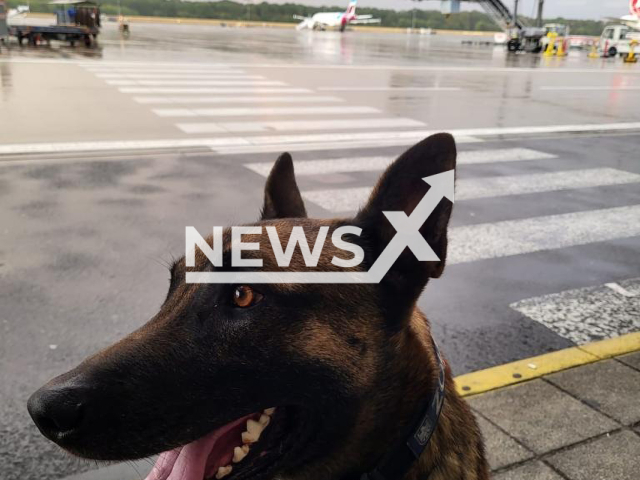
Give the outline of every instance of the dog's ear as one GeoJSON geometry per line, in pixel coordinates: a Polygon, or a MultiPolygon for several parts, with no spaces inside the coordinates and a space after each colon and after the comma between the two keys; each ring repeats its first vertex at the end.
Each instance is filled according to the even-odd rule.
{"type": "Polygon", "coordinates": [[[375,258],[381,253],[391,240],[398,233],[383,212],[404,212],[407,216],[411,214],[419,203],[430,189],[437,188],[433,193],[437,205],[435,209],[421,225],[414,226],[437,255],[440,261],[419,261],[411,250],[405,248],[390,270],[391,276],[394,280],[399,280],[403,288],[416,289],[418,294],[426,284],[429,278],[438,278],[443,272],[447,251],[447,228],[452,208],[453,192],[453,174],[445,174],[428,183],[424,178],[454,170],[456,165],[456,148],[454,138],[448,134],[438,134],[429,137],[408,150],[392,163],[380,178],[367,203],[356,217],[356,221],[363,229],[363,234],[372,239],[375,258]]]}
{"type": "Polygon", "coordinates": [[[267,220],[281,218],[303,218],[307,216],[306,209],[296,182],[292,158],[289,153],[283,153],[277,160],[272,168],[266,183],[264,194],[264,202],[261,213],[261,220],[267,220]]]}

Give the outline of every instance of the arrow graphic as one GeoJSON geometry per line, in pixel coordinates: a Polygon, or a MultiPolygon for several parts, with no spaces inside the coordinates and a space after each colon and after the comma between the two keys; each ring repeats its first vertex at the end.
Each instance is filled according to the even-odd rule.
{"type": "Polygon", "coordinates": [[[409,248],[419,261],[439,261],[440,259],[422,236],[419,230],[444,197],[454,203],[454,169],[422,179],[431,187],[408,217],[403,211],[383,211],[384,214],[397,232],[384,250],[376,260],[368,272],[264,272],[256,271],[228,272],[186,272],[186,283],[249,283],[253,284],[266,283],[379,283],[393,265],[405,248],[409,248]]]}

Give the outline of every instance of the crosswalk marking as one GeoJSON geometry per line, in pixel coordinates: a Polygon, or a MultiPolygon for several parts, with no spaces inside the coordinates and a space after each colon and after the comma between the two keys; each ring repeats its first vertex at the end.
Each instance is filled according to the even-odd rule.
{"type": "Polygon", "coordinates": [[[240,73],[215,72],[217,73],[178,73],[180,74],[172,73],[163,74],[147,73],[126,73],[120,74],[112,73],[96,74],[96,77],[109,80],[115,80],[119,79],[124,80],[148,80],[153,79],[164,80],[173,79],[178,80],[201,79],[264,79],[265,77],[261,75],[252,75],[240,73]]]}
{"type": "Polygon", "coordinates": [[[511,308],[536,321],[563,337],[579,345],[598,340],[614,337],[640,330],[640,277],[611,284],[575,289],[524,300],[511,304],[511,308]],[[611,290],[610,286],[615,284],[616,288],[611,290]]]}
{"type": "MultiPolygon", "coordinates": [[[[560,190],[615,185],[640,182],[640,175],[609,168],[596,168],[594,169],[578,170],[511,176],[464,179],[457,180],[455,196],[457,201],[493,197],[534,193],[542,193],[560,190]]],[[[303,192],[304,198],[332,212],[345,212],[355,210],[366,201],[373,187],[357,187],[353,188],[332,189],[308,191],[303,192]]]]}
{"type": "MultiPolygon", "coordinates": [[[[86,69],[95,75],[110,74],[172,74],[176,73],[176,69],[166,69],[168,68],[158,69],[124,68],[103,68],[99,69],[86,69]]],[[[235,69],[202,68],[198,69],[180,69],[179,74],[218,74],[222,73],[227,74],[237,74],[244,73],[244,70],[235,69]]]]}
{"type": "Polygon", "coordinates": [[[302,192],[303,198],[314,203],[331,212],[342,212],[355,211],[366,202],[373,188],[368,186],[366,187],[361,187],[334,189],[315,190],[302,192]]]}
{"type": "Polygon", "coordinates": [[[153,96],[147,96],[133,97],[134,101],[143,104],[245,104],[278,103],[333,103],[344,102],[344,99],[338,97],[314,95],[312,96],[294,96],[290,95],[286,96],[251,96],[244,95],[240,96],[175,96],[171,97],[153,96]]]}
{"type": "Polygon", "coordinates": [[[228,108],[190,109],[152,109],[154,113],[162,117],[213,117],[236,116],[265,116],[288,115],[307,115],[356,114],[381,113],[378,109],[366,106],[314,106],[310,107],[262,107],[228,108]]]}
{"type": "Polygon", "coordinates": [[[241,88],[231,87],[190,88],[184,87],[123,87],[118,89],[121,93],[132,94],[226,94],[236,93],[257,94],[273,93],[280,94],[296,94],[300,93],[307,94],[312,93],[311,89],[292,87],[270,88],[246,86],[241,88]]]}
{"type": "MultiPolygon", "coordinates": [[[[382,171],[395,159],[388,156],[375,156],[373,157],[359,157],[319,160],[296,161],[295,166],[296,176],[303,176],[321,174],[348,173],[353,172],[382,171]]],[[[481,150],[458,152],[457,164],[476,164],[547,159],[555,158],[555,155],[525,148],[481,150]]],[[[267,177],[274,162],[246,163],[246,167],[263,176],[267,177]]]]}
{"type": "Polygon", "coordinates": [[[136,85],[145,86],[286,86],[286,82],[267,80],[106,80],[107,84],[115,86],[132,86],[136,85]]]}
{"type": "Polygon", "coordinates": [[[640,182],[640,175],[611,168],[595,168],[593,169],[577,170],[523,175],[485,178],[477,179],[463,179],[458,181],[456,196],[456,200],[463,200],[533,193],[542,193],[562,190],[626,184],[640,182]]]}
{"type": "Polygon", "coordinates": [[[318,91],[340,91],[359,92],[382,91],[422,91],[435,92],[458,91],[462,90],[462,88],[456,87],[439,87],[435,86],[431,87],[391,87],[385,86],[387,87],[318,87],[318,91]]]}
{"type": "Polygon", "coordinates": [[[540,90],[547,91],[569,91],[573,92],[578,91],[608,91],[606,92],[615,91],[633,91],[640,90],[640,86],[612,86],[608,85],[600,86],[577,86],[544,86],[540,87],[540,90]]]}
{"type": "MultiPolygon", "coordinates": [[[[248,137],[248,145],[222,146],[211,147],[215,153],[227,155],[261,153],[274,153],[278,154],[284,151],[294,152],[303,151],[358,149],[367,149],[383,147],[408,147],[417,141],[424,139],[425,135],[415,131],[405,132],[386,132],[382,131],[372,135],[368,133],[361,138],[358,133],[354,132],[336,137],[336,134],[299,135],[293,136],[248,137]],[[393,133],[410,134],[394,136],[393,133]]],[[[483,140],[475,137],[465,136],[455,136],[457,144],[483,142],[483,140]]]]}
{"type": "MultiPolygon", "coordinates": [[[[282,152],[286,149],[293,150],[306,150],[314,148],[332,149],[337,148],[341,149],[359,147],[368,148],[382,144],[406,146],[426,136],[424,131],[392,131],[390,132],[358,132],[326,134],[280,135],[241,137],[228,137],[206,138],[197,137],[154,140],[125,140],[103,141],[6,144],[0,144],[0,155],[10,155],[34,153],[65,153],[91,151],[117,151],[206,147],[216,152],[225,154],[242,153],[282,152]]],[[[456,136],[457,143],[483,142],[479,138],[456,136]]]]}
{"type": "Polygon", "coordinates": [[[416,120],[404,118],[388,118],[366,119],[317,120],[307,121],[275,121],[253,122],[232,122],[210,123],[178,123],[177,126],[186,133],[213,133],[221,131],[243,133],[253,132],[286,131],[330,130],[351,129],[388,128],[417,127],[424,127],[425,124],[416,120]]]}
{"type": "Polygon", "coordinates": [[[640,205],[613,208],[532,218],[458,227],[450,230],[447,263],[455,264],[563,248],[630,237],[640,236],[640,205]]]}

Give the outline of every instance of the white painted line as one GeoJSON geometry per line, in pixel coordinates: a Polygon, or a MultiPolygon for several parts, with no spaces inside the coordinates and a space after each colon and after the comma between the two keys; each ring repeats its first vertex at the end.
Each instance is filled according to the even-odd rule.
{"type": "MultiPolygon", "coordinates": [[[[395,159],[385,156],[378,156],[374,157],[356,157],[321,160],[295,161],[296,176],[324,174],[377,171],[383,170],[395,159]]],[[[524,148],[516,148],[512,149],[480,150],[458,152],[457,164],[476,164],[500,162],[508,162],[556,158],[555,155],[524,148]]],[[[270,171],[273,163],[271,162],[245,164],[246,167],[266,177],[270,171]]]]}
{"type": "MultiPolygon", "coordinates": [[[[640,175],[632,173],[609,168],[592,169],[523,175],[466,179],[460,179],[456,181],[455,196],[457,201],[537,193],[544,193],[553,191],[635,183],[640,182],[640,175]]],[[[329,189],[303,192],[303,197],[332,212],[341,212],[354,211],[364,203],[368,197],[372,187],[357,187],[359,188],[329,189]]],[[[296,164],[296,172],[298,175],[298,165],[296,164]]]]}
{"type": "Polygon", "coordinates": [[[294,94],[303,93],[307,94],[313,92],[305,88],[292,88],[288,87],[276,88],[270,88],[245,86],[240,88],[196,88],[174,87],[127,87],[119,88],[120,93],[135,94],[182,94],[186,93],[191,94],[229,94],[233,93],[260,94],[270,93],[281,94],[294,94]]]}
{"type": "Polygon", "coordinates": [[[595,124],[557,125],[517,127],[483,128],[449,130],[449,132],[463,135],[478,136],[524,135],[531,134],[545,134],[568,133],[604,132],[638,130],[640,129],[640,122],[631,122],[629,123],[595,124]]]}
{"type": "Polygon", "coordinates": [[[225,63],[208,63],[204,64],[200,63],[176,62],[156,62],[134,61],[113,61],[100,60],[96,61],[87,61],[73,62],[80,66],[87,68],[97,68],[114,67],[118,68],[157,67],[192,68],[230,68],[231,64],[225,63]]]}
{"type": "Polygon", "coordinates": [[[268,103],[328,103],[343,102],[344,99],[337,97],[316,95],[312,96],[244,96],[175,96],[171,97],[153,96],[132,97],[137,102],[143,104],[245,104],[268,103]]]}
{"type": "Polygon", "coordinates": [[[513,148],[509,149],[502,149],[482,150],[458,152],[458,163],[467,165],[493,163],[525,161],[549,159],[556,158],[556,155],[526,148],[513,148]]]}
{"type": "Polygon", "coordinates": [[[99,69],[86,69],[91,73],[98,75],[116,74],[120,75],[139,74],[208,74],[241,74],[246,72],[244,70],[234,69],[204,69],[206,68],[196,69],[156,68],[150,68],[146,69],[140,68],[101,68],[99,69]]]}
{"type": "Polygon", "coordinates": [[[174,63],[168,62],[113,62],[101,60],[90,62],[62,59],[3,58],[0,63],[51,64],[60,64],[83,67],[89,69],[104,66],[109,66],[126,68],[143,66],[147,67],[204,68],[263,68],[329,70],[366,70],[399,71],[416,71],[451,72],[489,74],[494,73],[519,73],[544,75],[549,74],[562,74],[633,75],[640,75],[640,69],[629,69],[599,64],[599,67],[589,68],[568,68],[564,65],[558,66],[542,67],[470,67],[441,65],[421,66],[397,65],[332,64],[270,63],[231,63],[218,65],[214,64],[203,65],[183,62],[174,63]]]}
{"type": "Polygon", "coordinates": [[[202,80],[211,79],[228,80],[235,79],[256,80],[265,79],[265,77],[261,75],[235,74],[208,73],[204,74],[116,74],[110,73],[108,74],[96,74],[97,78],[112,80],[154,80],[152,79],[163,80],[171,79],[178,80],[202,80]]]}
{"type": "Polygon", "coordinates": [[[632,292],[624,288],[619,284],[614,282],[615,283],[608,283],[604,285],[604,286],[625,297],[631,298],[640,295],[640,291],[637,293],[632,292]]]}
{"type": "MultiPolygon", "coordinates": [[[[310,149],[327,150],[362,146],[360,142],[365,142],[364,148],[382,145],[407,145],[412,141],[419,140],[437,132],[426,130],[411,131],[393,132],[339,133],[290,136],[259,136],[241,139],[218,139],[210,145],[217,153],[246,153],[268,151],[267,146],[274,148],[278,146],[295,144],[297,150],[302,149],[304,144],[310,149]],[[238,143],[219,143],[218,141],[228,140],[239,141],[238,143]],[[243,145],[243,147],[232,147],[232,145],[243,145]]],[[[640,123],[620,123],[616,124],[603,124],[536,127],[521,127],[497,129],[468,129],[448,130],[460,143],[462,138],[470,142],[483,140],[475,136],[493,136],[529,133],[565,133],[623,131],[640,130],[640,123]]],[[[143,148],[174,148],[173,142],[187,142],[187,146],[195,146],[188,143],[199,139],[179,139],[175,140],[139,141],[123,142],[119,141],[107,142],[71,142],[32,144],[16,144],[0,145],[0,154],[39,153],[74,151],[91,151],[98,144],[97,150],[117,150],[125,148],[121,145],[137,144],[148,142],[157,142],[156,146],[143,148]]]]}
{"type": "MultiPolygon", "coordinates": [[[[395,159],[387,156],[379,157],[359,157],[319,160],[295,161],[295,169],[296,177],[324,174],[347,173],[356,172],[379,171],[383,170],[395,159]]],[[[267,177],[270,172],[274,162],[262,162],[258,163],[250,163],[243,165],[247,168],[265,177],[267,177]]]]}
{"type": "MultiPolygon", "coordinates": [[[[407,71],[452,72],[485,74],[494,73],[505,73],[510,74],[515,73],[538,74],[604,74],[615,75],[619,74],[634,75],[640,74],[640,70],[604,66],[600,64],[593,68],[570,68],[565,65],[544,67],[491,67],[481,66],[477,67],[463,66],[437,65],[423,66],[374,64],[324,64],[302,63],[229,63],[221,65],[215,67],[241,68],[274,68],[324,70],[407,71]]],[[[17,59],[7,59],[0,62],[25,63],[68,63],[75,64],[85,67],[93,67],[101,65],[123,67],[144,65],[149,66],[170,66],[178,68],[191,68],[199,65],[194,63],[144,62],[110,62],[102,60],[98,60],[92,63],[63,60],[17,59]]],[[[212,64],[202,65],[202,68],[209,68],[212,64]]]]}
{"type": "MultiPolygon", "coordinates": [[[[99,151],[137,149],[160,149],[198,147],[209,147],[220,153],[246,153],[239,149],[247,148],[249,152],[281,151],[286,148],[293,151],[309,149],[315,147],[319,149],[336,149],[356,147],[371,147],[379,144],[398,145],[406,145],[427,136],[424,131],[393,131],[391,132],[354,132],[346,134],[279,135],[271,136],[236,137],[171,139],[161,140],[107,141],[83,142],[72,142],[0,145],[0,155],[8,155],[32,153],[57,153],[87,151],[99,151]],[[231,149],[225,152],[225,148],[231,149]]],[[[474,142],[482,140],[466,137],[455,137],[458,143],[474,142]]]]}
{"type": "Polygon", "coordinates": [[[127,86],[131,85],[150,86],[286,86],[286,82],[266,80],[180,80],[106,80],[106,84],[117,86],[127,86]]]}
{"type": "Polygon", "coordinates": [[[249,144],[246,139],[235,137],[228,137],[226,138],[195,138],[160,140],[105,141],[85,142],[71,142],[51,143],[29,144],[16,144],[0,145],[0,154],[9,155],[14,154],[37,153],[56,153],[90,151],[97,151],[155,149],[190,148],[195,147],[206,147],[213,148],[219,146],[237,146],[249,144]]]}
{"type": "Polygon", "coordinates": [[[581,288],[524,300],[511,304],[512,308],[535,321],[540,323],[559,335],[579,345],[614,337],[640,330],[640,278],[634,278],[615,283],[602,286],[581,288]],[[615,285],[631,295],[620,295],[608,285],[615,285]]]}
{"type": "Polygon", "coordinates": [[[257,136],[247,137],[251,144],[260,146],[280,144],[299,143],[331,143],[366,140],[372,141],[379,140],[412,140],[425,138],[433,133],[432,131],[420,130],[411,130],[409,131],[393,131],[371,132],[326,133],[299,135],[283,135],[257,136]]]}
{"type": "Polygon", "coordinates": [[[387,128],[418,127],[422,127],[426,125],[416,120],[404,118],[390,118],[368,119],[359,119],[324,120],[302,121],[280,121],[246,122],[202,123],[179,123],[175,125],[188,134],[216,132],[221,130],[229,132],[253,132],[331,130],[352,129],[387,128]]]}
{"type": "Polygon", "coordinates": [[[640,175],[610,168],[594,168],[596,169],[574,170],[557,172],[475,179],[462,179],[457,182],[456,189],[456,200],[463,200],[535,193],[542,193],[562,190],[626,184],[640,182],[640,175]]]}
{"type": "Polygon", "coordinates": [[[322,91],[343,91],[356,92],[363,91],[361,92],[382,91],[404,91],[413,92],[417,91],[434,92],[459,91],[463,89],[456,87],[318,87],[317,90],[322,91]]]}
{"type": "MultiPolygon", "coordinates": [[[[347,147],[348,142],[352,148],[362,148],[382,146],[408,146],[412,141],[416,141],[438,132],[434,130],[422,130],[410,132],[388,132],[397,136],[385,139],[380,136],[380,132],[367,133],[368,138],[355,138],[353,134],[326,134],[316,135],[298,136],[290,142],[298,145],[295,150],[304,150],[301,144],[306,143],[309,150],[334,150],[347,147]],[[361,144],[366,140],[370,140],[365,145],[361,144]]],[[[463,139],[468,142],[478,142],[485,141],[481,137],[486,137],[533,134],[572,133],[583,133],[618,132],[640,130],[640,123],[618,123],[616,124],[565,125],[553,125],[542,127],[515,127],[484,129],[460,129],[448,130],[459,142],[463,139]]],[[[258,146],[236,147],[225,147],[214,150],[219,153],[230,154],[241,154],[277,151],[278,145],[282,146],[289,144],[285,137],[271,136],[262,138],[266,141],[258,146]],[[270,145],[274,147],[268,150],[263,147],[270,145]]],[[[261,137],[251,137],[251,143],[255,145],[261,137]]]]}
{"type": "Polygon", "coordinates": [[[373,187],[356,187],[352,188],[330,189],[307,191],[302,192],[303,198],[331,212],[346,212],[355,211],[360,207],[365,204],[371,193],[373,187]]]}
{"type": "Polygon", "coordinates": [[[463,200],[549,192],[563,190],[627,184],[640,182],[640,175],[610,168],[593,168],[595,169],[575,170],[546,173],[474,179],[459,179],[456,186],[456,200],[463,200]]]}
{"type": "Polygon", "coordinates": [[[229,108],[191,109],[152,109],[154,113],[162,117],[216,117],[239,116],[266,116],[289,115],[317,115],[340,114],[344,115],[349,114],[370,114],[381,113],[378,109],[372,107],[362,106],[315,106],[311,107],[263,107],[229,108]]]}
{"type": "Polygon", "coordinates": [[[606,92],[615,91],[636,91],[640,90],[640,86],[542,86],[539,90],[548,91],[608,91],[606,92]]]}
{"type": "MultiPolygon", "coordinates": [[[[357,134],[353,133],[350,139],[344,139],[333,141],[297,143],[294,139],[289,137],[292,143],[274,143],[270,142],[263,145],[220,147],[212,148],[216,153],[225,155],[259,153],[267,153],[272,152],[281,153],[284,151],[294,152],[301,151],[324,151],[354,149],[366,149],[388,147],[408,147],[412,144],[424,138],[424,136],[389,138],[358,139],[357,134]]],[[[473,137],[455,136],[457,144],[483,142],[483,140],[473,137]]],[[[249,137],[252,144],[256,137],[249,137]]]]}
{"type": "Polygon", "coordinates": [[[576,246],[625,238],[640,236],[640,205],[621,207],[508,221],[459,227],[450,230],[447,264],[452,264],[469,262],[576,246]]]}

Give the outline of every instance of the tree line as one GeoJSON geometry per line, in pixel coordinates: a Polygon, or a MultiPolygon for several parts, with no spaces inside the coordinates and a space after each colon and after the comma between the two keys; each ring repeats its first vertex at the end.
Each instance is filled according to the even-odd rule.
{"type": "MultiPolygon", "coordinates": [[[[228,20],[250,20],[254,21],[294,23],[293,14],[309,16],[322,11],[344,11],[346,2],[341,6],[315,7],[292,3],[274,4],[265,2],[250,5],[226,0],[214,2],[202,2],[171,0],[121,0],[121,12],[125,15],[134,15],[228,20]]],[[[500,29],[490,17],[482,12],[464,12],[446,16],[439,11],[417,9],[415,13],[415,27],[447,30],[496,31],[500,29]]],[[[390,27],[408,28],[412,26],[413,12],[371,8],[358,7],[358,14],[369,14],[382,19],[381,26],[390,27]]],[[[570,25],[572,34],[600,35],[604,27],[604,22],[588,20],[572,20],[558,18],[545,20],[545,22],[562,23],[570,25]]],[[[30,4],[32,12],[53,12],[55,7],[46,3],[50,0],[31,0],[30,4]]],[[[107,0],[101,5],[102,13],[116,16],[119,10],[117,0],[107,0]]],[[[8,0],[11,7],[25,3],[25,0],[8,0]]],[[[524,22],[533,25],[533,20],[523,17],[524,22]]]]}

